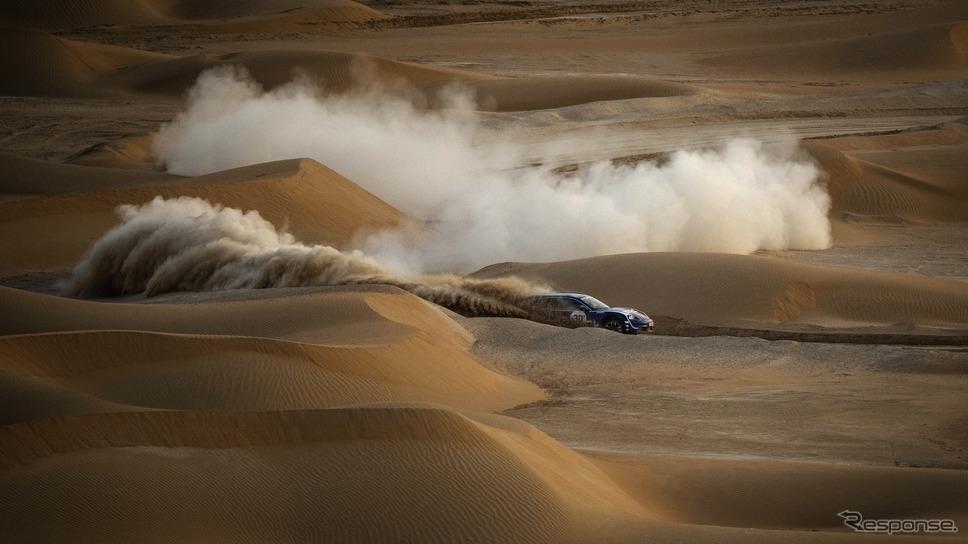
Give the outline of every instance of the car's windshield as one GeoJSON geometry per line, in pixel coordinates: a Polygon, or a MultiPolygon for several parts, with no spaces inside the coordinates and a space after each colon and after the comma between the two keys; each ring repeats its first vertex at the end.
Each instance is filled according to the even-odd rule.
{"type": "Polygon", "coordinates": [[[600,301],[593,297],[587,295],[580,297],[580,300],[592,309],[595,310],[601,310],[610,308],[609,306],[600,301]]]}

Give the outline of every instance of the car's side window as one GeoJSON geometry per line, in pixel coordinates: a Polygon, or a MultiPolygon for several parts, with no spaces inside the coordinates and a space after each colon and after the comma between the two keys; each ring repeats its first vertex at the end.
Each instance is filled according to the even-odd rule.
{"type": "Polygon", "coordinates": [[[562,310],[566,311],[583,310],[585,309],[577,302],[569,299],[562,299],[561,304],[562,302],[562,310]]]}
{"type": "Polygon", "coordinates": [[[537,307],[542,311],[554,312],[561,310],[561,303],[560,299],[550,298],[540,299],[537,303],[537,307]]]}

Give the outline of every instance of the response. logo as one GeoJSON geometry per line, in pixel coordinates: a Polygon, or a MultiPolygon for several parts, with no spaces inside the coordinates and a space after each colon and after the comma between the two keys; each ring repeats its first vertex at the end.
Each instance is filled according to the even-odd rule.
{"type": "Polygon", "coordinates": [[[837,514],[844,519],[844,524],[858,532],[895,534],[900,533],[957,533],[958,529],[954,521],[950,519],[865,519],[861,513],[850,510],[845,510],[837,514]]]}

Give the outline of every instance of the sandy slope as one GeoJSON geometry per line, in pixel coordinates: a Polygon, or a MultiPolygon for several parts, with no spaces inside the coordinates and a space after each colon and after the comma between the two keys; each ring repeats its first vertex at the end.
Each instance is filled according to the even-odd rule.
{"type": "Polygon", "coordinates": [[[607,526],[609,542],[636,542],[642,538],[765,542],[779,537],[792,542],[825,542],[851,538],[848,534],[806,532],[801,529],[839,530],[825,517],[800,503],[795,516],[775,502],[777,483],[801,489],[816,476],[830,483],[822,488],[808,486],[818,504],[831,491],[874,514],[944,516],[957,512],[960,483],[928,471],[910,471],[906,483],[891,475],[892,484],[866,487],[887,475],[883,470],[848,467],[833,471],[779,464],[764,478],[759,470],[745,478],[737,472],[748,466],[706,462],[698,474],[667,460],[623,467],[623,459],[611,457],[594,464],[517,420],[423,407],[397,406],[296,412],[218,413],[161,412],[70,417],[2,428],[5,441],[20,445],[4,453],[3,487],[24,500],[0,503],[10,515],[1,519],[6,533],[21,541],[41,541],[65,537],[64,526],[73,527],[72,538],[85,543],[96,532],[98,541],[153,540],[162,532],[168,540],[191,541],[201,534],[218,541],[296,539],[355,542],[384,539],[389,533],[401,541],[443,542],[460,541],[569,542],[598,541],[607,526]],[[720,504],[697,504],[686,489],[698,484],[736,497],[766,489],[761,500],[768,508],[733,499],[720,504]],[[880,492],[895,492],[898,484],[914,497],[930,492],[934,507],[877,504],[880,492]],[[697,479],[711,468],[717,476],[697,479]],[[750,527],[773,529],[759,534],[750,527]],[[944,487],[949,497],[936,494],[944,487]]]}
{"type": "Polygon", "coordinates": [[[406,216],[326,167],[307,159],[296,159],[245,167],[194,178],[136,173],[126,178],[114,172],[102,177],[100,169],[43,163],[39,168],[25,168],[23,160],[7,155],[4,160],[12,164],[15,172],[23,173],[0,181],[6,194],[20,195],[46,176],[62,176],[57,186],[60,190],[81,191],[1,203],[0,227],[4,249],[11,257],[0,266],[6,272],[73,265],[90,245],[116,223],[115,208],[122,204],[145,203],[156,197],[194,196],[227,206],[247,210],[257,209],[264,218],[277,225],[288,225],[295,237],[310,243],[343,244],[362,229],[378,229],[407,223],[406,216]]]}
{"type": "Polygon", "coordinates": [[[0,93],[33,96],[47,96],[68,95],[89,97],[94,96],[118,96],[124,92],[119,88],[104,88],[97,85],[97,78],[128,66],[135,66],[146,63],[173,60],[170,56],[99,44],[85,44],[59,38],[39,31],[17,27],[3,27],[0,37],[0,43],[9,53],[0,60],[0,71],[3,75],[0,93]]]}
{"type": "Polygon", "coordinates": [[[875,79],[895,77],[917,70],[923,78],[952,78],[963,72],[968,65],[968,44],[964,22],[959,21],[965,14],[965,7],[956,3],[950,3],[944,7],[926,9],[916,14],[909,13],[885,15],[869,35],[844,37],[837,31],[848,30],[840,25],[823,28],[815,27],[790,40],[794,43],[761,47],[714,56],[703,60],[711,65],[730,65],[738,72],[750,72],[766,66],[780,74],[805,73],[817,74],[824,79],[856,77],[860,73],[875,79]]]}
{"type": "Polygon", "coordinates": [[[278,18],[300,20],[310,15],[312,19],[332,22],[357,21],[386,17],[378,12],[350,0],[315,0],[311,1],[275,0],[260,2],[225,0],[201,4],[178,0],[138,0],[131,2],[120,0],[98,0],[65,7],[60,2],[44,0],[28,4],[13,4],[4,8],[0,16],[0,23],[49,30],[61,30],[100,25],[148,25],[165,23],[243,18],[261,16],[259,23],[266,25],[265,17],[270,19],[270,26],[278,18]]]}
{"type": "MultiPolygon", "coordinates": [[[[0,200],[17,200],[35,196],[123,189],[144,186],[158,186],[183,181],[182,177],[160,172],[133,172],[128,169],[90,166],[80,167],[69,164],[31,159],[3,152],[0,156],[0,162],[3,166],[0,176],[0,200]]],[[[118,161],[106,161],[112,166],[117,166],[118,161]]]]}
{"type": "Polygon", "coordinates": [[[286,291],[260,301],[189,304],[124,305],[57,299],[45,302],[47,297],[4,288],[4,306],[11,311],[0,350],[5,389],[16,392],[22,384],[38,390],[33,399],[6,400],[5,423],[45,416],[103,411],[105,405],[147,409],[209,410],[274,410],[324,408],[376,402],[431,402],[457,407],[485,410],[507,408],[542,396],[536,387],[489,372],[465,352],[470,342],[465,332],[428,304],[401,292],[346,291],[305,293],[297,297],[286,291]],[[65,391],[68,402],[55,393],[65,391]]]}
{"type": "Polygon", "coordinates": [[[116,97],[135,95],[146,95],[181,98],[202,71],[220,65],[243,66],[263,87],[272,88],[290,81],[299,72],[327,90],[341,92],[360,86],[377,86],[388,89],[439,84],[450,81],[490,79],[487,75],[440,67],[430,67],[353,54],[305,48],[301,49],[242,52],[214,55],[204,54],[178,57],[115,46],[69,40],[35,30],[16,27],[5,27],[0,42],[9,53],[0,63],[0,93],[12,95],[37,96],[116,97]]]}
{"type": "Polygon", "coordinates": [[[931,516],[956,519],[959,525],[967,522],[964,491],[968,474],[941,470],[919,469],[899,470],[893,467],[863,467],[764,461],[720,460],[697,463],[671,457],[654,456],[645,463],[638,459],[619,454],[597,453],[592,455],[619,484],[641,502],[652,506],[652,513],[663,520],[735,527],[770,527],[775,529],[834,530],[838,522],[830,517],[830,510],[840,508],[869,512],[871,517],[887,517],[903,511],[912,512],[919,511],[931,516]]]}
{"type": "MultiPolygon", "coordinates": [[[[493,79],[461,82],[461,88],[471,90],[480,111],[512,112],[538,110],[549,110],[588,103],[631,99],[676,97],[696,94],[698,90],[688,85],[644,78],[596,76],[573,77],[528,77],[493,79]]],[[[432,94],[437,90],[433,85],[425,89],[432,94]]]]}
{"type": "Polygon", "coordinates": [[[76,417],[3,428],[4,442],[15,440],[23,449],[5,451],[4,488],[12,495],[40,489],[44,492],[14,503],[3,501],[3,532],[20,542],[64,536],[58,527],[99,527],[98,533],[109,540],[152,539],[158,530],[175,540],[191,540],[202,534],[219,541],[237,539],[271,540],[282,539],[358,542],[396,531],[400,539],[427,542],[512,540],[523,542],[560,541],[582,527],[581,519],[601,510],[637,515],[642,509],[589,462],[520,421],[431,408],[398,406],[291,412],[231,413],[163,412],[76,417]],[[30,517],[40,507],[53,519],[62,519],[39,533],[30,517]],[[44,495],[74,498],[51,503],[44,500],[44,495]],[[81,467],[79,481],[63,478],[81,467]],[[32,436],[47,436],[45,443],[30,442],[32,436]],[[99,504],[93,515],[82,504],[99,504]],[[15,467],[30,462],[31,471],[15,467]],[[178,527],[165,527],[177,517],[178,527]]]}
{"type": "MultiPolygon", "coordinates": [[[[956,80],[964,77],[966,52],[963,21],[968,20],[968,6],[961,2],[892,2],[875,6],[836,2],[824,5],[799,3],[715,4],[701,1],[657,2],[654,9],[640,5],[619,14],[606,11],[569,15],[565,6],[539,2],[535,4],[559,11],[561,18],[550,12],[544,19],[515,21],[512,9],[506,21],[471,26],[455,25],[437,27],[393,28],[384,40],[372,40],[354,33],[333,37],[328,46],[382,56],[443,62],[456,61],[475,70],[504,75],[623,73],[689,82],[719,79],[720,83],[752,85],[757,89],[801,93],[830,92],[846,85],[866,89],[923,81],[956,80]]],[[[436,8],[457,10],[450,5],[436,8]]]]}
{"type": "Polygon", "coordinates": [[[809,143],[808,147],[827,172],[827,188],[833,200],[832,211],[835,217],[856,221],[872,221],[932,223],[968,220],[968,186],[960,173],[968,156],[968,125],[958,121],[929,129],[877,136],[833,138],[809,143]]]}
{"type": "MultiPolygon", "coordinates": [[[[43,0],[0,7],[0,95],[0,278],[0,298],[0,538],[18,542],[388,542],[783,542],[877,541],[845,528],[836,512],[854,508],[869,518],[950,518],[966,530],[968,441],[964,347],[892,346],[893,342],[964,343],[968,329],[968,288],[963,280],[965,238],[938,239],[938,231],[963,236],[968,207],[968,132],[963,121],[968,4],[961,2],[822,3],[658,2],[645,6],[383,3],[386,13],[348,0],[97,1],[71,4],[43,0]],[[752,256],[679,253],[615,255],[563,262],[495,264],[479,276],[523,275],[648,311],[671,336],[621,337],[602,330],[568,330],[509,319],[463,320],[399,289],[375,286],[172,294],[153,299],[81,300],[54,296],[55,282],[116,219],[115,207],[163,197],[192,196],[259,213],[305,242],[344,244],[360,231],[402,225],[411,219],[323,165],[299,157],[190,178],[160,172],[150,153],[152,132],[170,116],[199,72],[220,64],[241,64],[265,87],[286,83],[297,67],[331,91],[350,92],[357,86],[433,91],[455,81],[474,91],[497,138],[506,129],[541,137],[571,136],[607,160],[713,143],[746,127],[758,134],[839,135],[805,144],[822,167],[831,197],[835,247],[827,252],[777,252],[752,256]],[[899,274],[933,251],[955,271],[947,276],[899,274]],[[746,334],[750,329],[786,333],[788,338],[847,342],[814,344],[702,334],[746,334]],[[943,125],[888,134],[856,134],[939,122],[943,125]]],[[[564,151],[563,166],[586,161],[581,149],[564,151]]]]}
{"type": "Polygon", "coordinates": [[[593,102],[637,98],[687,96],[698,92],[690,86],[646,78],[596,76],[560,78],[548,77],[507,79],[471,71],[392,61],[384,58],[307,48],[239,52],[216,55],[190,55],[181,57],[147,53],[132,49],[68,40],[37,31],[10,27],[0,42],[11,53],[0,65],[0,92],[12,95],[95,97],[144,96],[181,98],[204,70],[223,65],[243,66],[262,87],[270,89],[292,81],[297,74],[306,77],[327,92],[345,92],[360,88],[377,88],[391,91],[417,88],[434,97],[447,85],[458,84],[473,94],[482,111],[515,111],[549,109],[593,102]]]}
{"type": "Polygon", "coordinates": [[[591,293],[613,305],[637,307],[653,315],[685,320],[693,324],[746,327],[802,326],[800,330],[810,330],[810,326],[841,328],[903,326],[898,332],[919,328],[932,328],[964,330],[968,324],[968,291],[961,281],[835,268],[779,261],[753,256],[675,253],[645,253],[598,257],[557,263],[493,265],[477,273],[482,278],[509,274],[544,280],[562,290],[591,293]]]}
{"type": "Polygon", "coordinates": [[[293,80],[297,75],[306,77],[320,88],[330,92],[343,92],[360,88],[403,89],[455,81],[489,79],[493,77],[465,71],[397,62],[377,57],[305,48],[300,49],[239,52],[220,55],[202,55],[185,57],[177,60],[145,65],[127,70],[120,70],[106,77],[108,86],[126,88],[138,94],[181,97],[203,71],[219,65],[232,65],[244,67],[260,85],[266,88],[273,88],[293,80]]]}

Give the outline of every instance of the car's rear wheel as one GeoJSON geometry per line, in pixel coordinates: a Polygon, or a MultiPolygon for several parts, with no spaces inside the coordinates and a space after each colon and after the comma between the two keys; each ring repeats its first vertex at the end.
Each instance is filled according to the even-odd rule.
{"type": "Polygon", "coordinates": [[[619,319],[615,318],[608,318],[603,323],[603,327],[609,330],[617,332],[624,332],[624,325],[619,319]]]}

